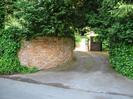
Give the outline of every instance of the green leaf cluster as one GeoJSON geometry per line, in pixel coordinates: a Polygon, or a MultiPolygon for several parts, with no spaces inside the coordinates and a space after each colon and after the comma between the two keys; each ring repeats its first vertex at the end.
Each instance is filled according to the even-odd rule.
{"type": "MultiPolygon", "coordinates": [[[[133,33],[133,1],[131,0],[94,0],[95,2],[99,2],[98,4],[90,8],[89,6],[89,10],[91,10],[87,13],[86,14],[86,20],[88,25],[97,33],[98,33],[102,41],[105,42],[109,41],[108,46],[109,44],[110,57],[110,61],[113,66],[116,70],[120,72],[124,75],[129,76],[127,77],[133,78],[133,57],[132,59],[133,55],[133,33]]],[[[89,2],[88,0],[87,2],[89,2]]]]}
{"type": "Polygon", "coordinates": [[[0,52],[0,74],[5,74],[22,73],[33,72],[38,70],[35,68],[28,68],[24,66],[21,66],[21,65],[18,58],[18,52],[21,46],[21,40],[29,40],[37,37],[48,36],[64,37],[69,37],[74,38],[74,34],[73,29],[74,25],[73,24],[73,17],[75,9],[74,4],[70,1],[72,0],[5,0],[1,0],[0,3],[0,52]]]}
{"type": "Polygon", "coordinates": [[[27,34],[27,38],[33,38],[39,36],[47,36],[66,37],[74,37],[73,26],[72,20],[74,15],[74,10],[72,3],[71,5],[71,0],[43,0],[33,1],[35,0],[28,2],[30,1],[24,0],[18,0],[15,4],[16,6],[16,10],[14,14],[19,20],[22,24],[22,25],[26,30],[27,28],[28,33],[27,34]]]}
{"type": "Polygon", "coordinates": [[[113,44],[111,48],[110,49],[110,61],[112,64],[114,69],[119,72],[125,76],[129,77],[129,78],[133,79],[133,47],[132,45],[128,45],[123,43],[119,44],[121,43],[117,44],[113,44]]]}
{"type": "Polygon", "coordinates": [[[25,73],[34,72],[38,70],[35,68],[28,68],[24,66],[21,66],[21,65],[18,58],[18,50],[19,50],[21,45],[20,41],[21,39],[19,35],[19,33],[20,33],[23,31],[15,27],[11,27],[9,28],[2,31],[4,32],[0,32],[0,74],[6,74],[21,73],[25,73]]]}
{"type": "Polygon", "coordinates": [[[0,30],[4,28],[5,15],[5,2],[4,1],[6,0],[0,0],[0,30]]]}

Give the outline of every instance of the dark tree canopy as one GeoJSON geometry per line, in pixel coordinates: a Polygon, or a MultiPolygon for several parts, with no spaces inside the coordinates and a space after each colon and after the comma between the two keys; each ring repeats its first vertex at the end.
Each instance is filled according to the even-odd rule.
{"type": "Polygon", "coordinates": [[[4,27],[5,15],[5,4],[4,0],[0,0],[0,29],[3,29],[4,27]]]}

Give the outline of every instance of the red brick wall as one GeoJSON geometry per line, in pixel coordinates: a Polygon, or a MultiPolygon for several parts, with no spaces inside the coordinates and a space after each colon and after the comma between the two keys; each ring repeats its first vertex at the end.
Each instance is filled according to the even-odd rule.
{"type": "Polygon", "coordinates": [[[23,41],[22,43],[22,47],[19,52],[18,55],[20,61],[22,65],[29,66],[34,66],[40,69],[47,69],[52,68],[65,63],[72,60],[73,58],[74,41],[73,39],[69,38],[64,38],[48,37],[43,37],[45,38],[40,38],[29,41],[23,41]]]}

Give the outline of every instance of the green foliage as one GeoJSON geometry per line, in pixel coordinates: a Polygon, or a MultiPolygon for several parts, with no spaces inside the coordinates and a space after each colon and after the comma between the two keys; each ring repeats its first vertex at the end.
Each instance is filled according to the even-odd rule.
{"type": "Polygon", "coordinates": [[[122,19],[124,18],[120,19],[118,20],[120,21],[115,21],[114,24],[112,24],[111,28],[107,29],[109,30],[109,37],[111,42],[116,42],[117,43],[122,42],[129,43],[133,43],[133,20],[132,19],[127,17],[127,18],[122,19]]]}
{"type": "Polygon", "coordinates": [[[78,45],[80,43],[82,39],[80,35],[79,34],[75,34],[75,41],[78,45]]]}
{"type": "Polygon", "coordinates": [[[73,25],[71,21],[73,19],[74,9],[71,4],[70,0],[41,0],[34,2],[22,0],[19,0],[15,3],[16,7],[15,16],[19,18],[19,20],[22,24],[29,32],[27,32],[27,37],[28,39],[33,38],[39,36],[50,36],[63,37],[61,36],[70,37],[74,37],[74,32],[72,31],[73,25]]]}
{"type": "Polygon", "coordinates": [[[3,29],[4,27],[5,15],[5,5],[4,0],[0,0],[0,29],[3,29]]]}
{"type": "Polygon", "coordinates": [[[115,69],[117,71],[130,78],[133,79],[133,48],[132,44],[130,45],[125,44],[121,43],[122,44],[113,44],[111,48],[110,49],[110,61],[113,66],[115,69]]]}
{"type": "MultiPolygon", "coordinates": [[[[87,23],[95,32],[99,34],[102,41],[107,42],[108,42],[109,46],[110,56],[110,60],[116,70],[120,72],[124,75],[129,76],[127,77],[133,78],[133,57],[133,52],[132,54],[133,48],[132,46],[133,42],[133,5],[133,1],[131,0],[96,0],[96,2],[99,2],[97,6],[93,7],[89,7],[89,11],[86,15],[86,19],[87,23]]],[[[107,46],[107,43],[106,44],[107,46]]]]}
{"type": "Polygon", "coordinates": [[[121,2],[120,4],[120,2],[116,5],[115,9],[111,11],[113,16],[116,17],[122,18],[123,17],[127,17],[133,14],[133,5],[132,4],[128,4],[121,2]]]}
{"type": "Polygon", "coordinates": [[[114,21],[114,20],[111,15],[111,12],[110,12],[114,7],[116,5],[118,0],[98,0],[98,1],[96,0],[95,2],[98,2],[97,6],[89,9],[91,10],[87,12],[89,13],[86,13],[86,19],[87,23],[92,29],[93,30],[97,33],[98,33],[102,41],[103,40],[107,40],[108,38],[108,33],[109,35],[108,28],[111,27],[114,21]]]}
{"type": "MultiPolygon", "coordinates": [[[[33,70],[20,65],[17,55],[19,49],[21,45],[20,42],[23,39],[31,39],[40,36],[50,36],[63,37],[61,36],[70,37],[74,37],[74,28],[82,28],[88,26],[97,33],[98,33],[101,39],[104,43],[103,44],[105,48],[108,48],[108,44],[109,42],[110,61],[116,70],[129,77],[133,79],[133,61],[133,46],[132,48],[133,40],[133,0],[5,0],[9,2],[4,3],[4,0],[0,0],[0,29],[3,29],[6,20],[6,30],[0,33],[0,74],[8,74],[20,72],[29,72],[33,70]],[[5,13],[7,18],[5,21],[5,13]]],[[[80,42],[80,37],[76,34],[76,42],[80,42]]]]}
{"type": "Polygon", "coordinates": [[[0,1],[0,28],[5,26],[7,28],[1,32],[0,33],[0,74],[5,74],[22,73],[33,72],[37,70],[38,69],[32,68],[28,68],[24,66],[21,66],[21,65],[18,58],[18,52],[21,46],[21,40],[28,40],[39,36],[55,36],[62,37],[62,36],[74,38],[74,34],[73,29],[74,26],[72,22],[75,8],[73,6],[75,5],[71,4],[71,1],[69,0],[21,0],[6,0],[6,2],[4,2],[0,1]],[[6,15],[6,21],[5,18],[5,13],[6,15]]]}
{"type": "Polygon", "coordinates": [[[109,41],[107,40],[103,40],[102,43],[102,50],[105,51],[109,51],[109,41]]]}
{"type": "Polygon", "coordinates": [[[0,74],[6,74],[21,73],[35,72],[38,69],[32,68],[28,68],[24,66],[21,66],[19,60],[17,56],[18,52],[19,49],[21,44],[20,45],[21,36],[19,36],[19,32],[20,33],[23,31],[15,27],[11,27],[13,28],[9,28],[0,33],[0,74]]]}
{"type": "Polygon", "coordinates": [[[116,70],[126,76],[130,78],[133,78],[133,47],[132,48],[133,42],[133,21],[132,17],[133,13],[133,4],[127,4],[131,1],[125,2],[121,2],[123,1],[117,3],[117,4],[111,12],[111,16],[114,20],[111,27],[108,28],[108,34],[110,41],[110,61],[116,70]]]}
{"type": "Polygon", "coordinates": [[[115,39],[120,42],[124,40],[124,42],[128,42],[129,41],[131,42],[133,35],[133,26],[132,28],[133,22],[133,17],[132,19],[133,11],[133,6],[132,1],[128,0],[100,0],[99,3],[97,7],[92,8],[88,9],[91,11],[86,14],[86,16],[87,24],[97,33],[101,36],[101,39],[106,40],[113,39],[113,43],[115,39]]]}

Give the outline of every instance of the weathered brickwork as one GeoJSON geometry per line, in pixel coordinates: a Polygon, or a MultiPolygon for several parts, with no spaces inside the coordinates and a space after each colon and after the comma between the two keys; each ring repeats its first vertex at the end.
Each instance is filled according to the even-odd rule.
{"type": "Polygon", "coordinates": [[[22,47],[19,52],[18,55],[20,61],[22,65],[29,66],[34,66],[40,69],[47,69],[55,67],[65,63],[72,60],[73,58],[74,41],[73,39],[69,38],[63,38],[49,37],[45,37],[43,38],[39,38],[29,41],[23,41],[22,43],[22,47]]]}

